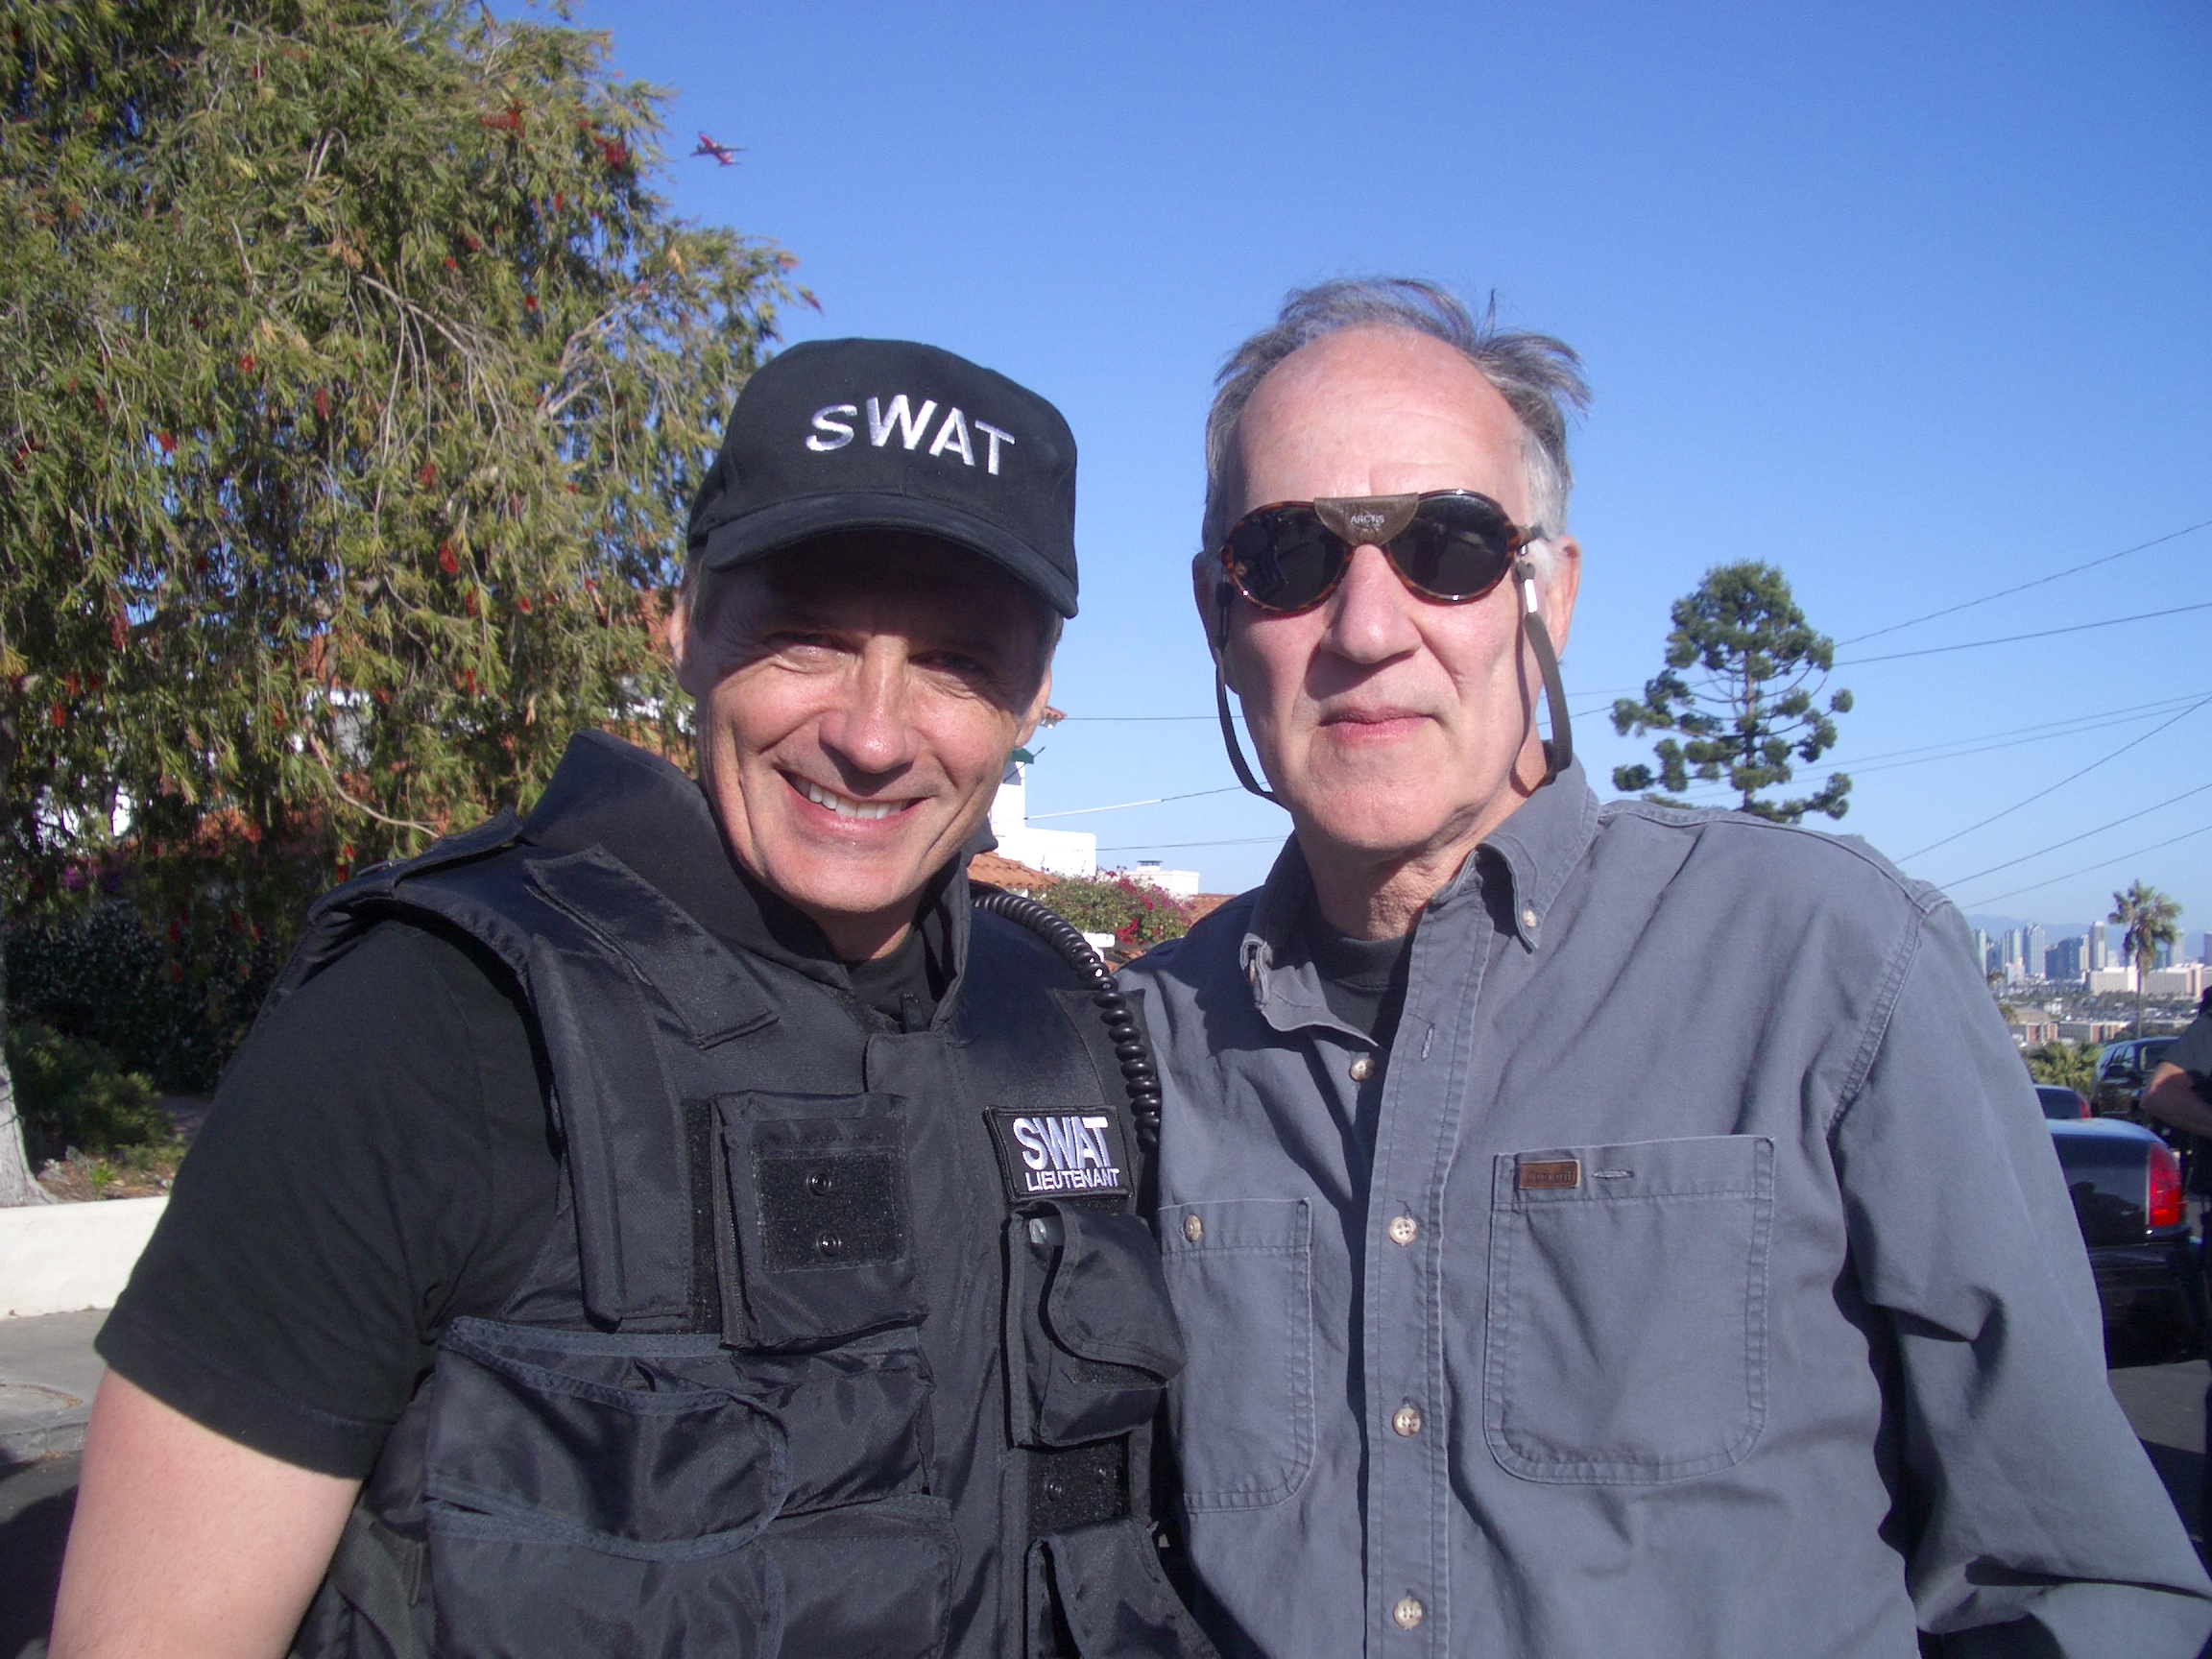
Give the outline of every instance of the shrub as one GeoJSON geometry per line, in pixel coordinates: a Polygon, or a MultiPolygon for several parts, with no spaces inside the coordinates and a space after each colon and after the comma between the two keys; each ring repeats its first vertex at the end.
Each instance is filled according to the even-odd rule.
{"type": "Polygon", "coordinates": [[[157,931],[129,897],[105,899],[80,911],[49,913],[11,926],[6,936],[6,996],[12,1017],[26,1018],[109,1052],[124,1070],[147,1074],[162,1091],[194,1095],[209,1094],[231,1052],[241,1041],[283,960],[286,946],[236,913],[204,902],[180,911],[157,931]]]}
{"type": "Polygon", "coordinates": [[[26,1149],[34,1165],[70,1152],[121,1153],[171,1145],[177,1138],[150,1077],[121,1069],[112,1054],[98,1045],[62,1035],[33,1020],[11,1022],[6,1041],[6,1053],[26,1135],[26,1149]]]}
{"type": "Polygon", "coordinates": [[[1191,924],[1187,909],[1166,890],[1120,876],[1104,879],[1059,878],[1036,896],[1042,902],[1084,932],[1111,932],[1122,950],[1141,950],[1186,933],[1191,924]]]}

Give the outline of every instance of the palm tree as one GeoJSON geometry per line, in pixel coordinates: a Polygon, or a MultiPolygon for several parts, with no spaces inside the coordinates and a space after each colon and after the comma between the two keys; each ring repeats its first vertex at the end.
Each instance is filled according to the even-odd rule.
{"type": "Polygon", "coordinates": [[[2182,910],[2177,901],[2137,879],[2124,892],[2114,892],[2114,908],[2107,921],[2123,926],[2123,955],[2135,966],[2138,1008],[2135,1035],[2143,1036],[2145,981],[2154,962],[2158,946],[2178,943],[2179,933],[2177,923],[2182,910]]]}

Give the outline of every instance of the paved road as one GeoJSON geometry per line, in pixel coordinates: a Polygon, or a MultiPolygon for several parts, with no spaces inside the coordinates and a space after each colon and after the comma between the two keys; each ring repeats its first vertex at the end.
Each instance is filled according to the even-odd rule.
{"type": "MultiPolygon", "coordinates": [[[[102,1368],[89,1344],[105,1315],[93,1312],[0,1321],[0,1659],[44,1659],[53,1598],[74,1499],[84,1416],[102,1368]]],[[[2109,1372],[2112,1388],[2171,1493],[2200,1552],[2212,1561],[2212,1542],[2200,1505],[2206,1452],[2204,1402],[2209,1368],[2201,1361],[2109,1372]]]]}

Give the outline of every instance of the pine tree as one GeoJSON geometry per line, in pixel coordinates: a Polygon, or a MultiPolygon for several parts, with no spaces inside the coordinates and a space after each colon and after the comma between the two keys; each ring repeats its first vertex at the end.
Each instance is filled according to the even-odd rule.
{"type": "Polygon", "coordinates": [[[180,974],[206,926],[289,923],[302,890],[536,793],[574,728],[610,727],[680,750],[685,733],[660,635],[681,562],[684,516],[732,399],[772,338],[794,261],[771,243],[677,221],[653,187],[663,93],[611,72],[606,36],[434,1],[7,0],[9,118],[0,125],[0,892],[11,915],[62,900],[93,860],[126,845],[145,908],[169,918],[180,974]]]}
{"type": "MultiPolygon", "coordinates": [[[[1833,641],[1810,628],[1780,571],[1764,564],[1744,563],[1709,569],[1697,589],[1673,603],[1663,672],[1647,683],[1643,700],[1617,699],[1612,715],[1617,733],[1679,732],[1688,741],[1664,738],[1653,746],[1658,768],[1635,764],[1615,769],[1613,784],[1626,793],[1663,788],[1679,796],[1693,780],[1726,782],[1740,793],[1740,809],[1780,822],[1796,823],[1809,811],[1839,819],[1848,810],[1849,777],[1838,771],[1811,796],[1773,803],[1760,794],[1792,780],[1792,760],[1814,763],[1838,741],[1833,716],[1852,708],[1851,692],[1838,689],[1819,709],[1815,700],[1833,661],[1833,641]],[[1683,671],[1701,668],[1702,680],[1694,685],[1683,671]]],[[[1667,805],[1687,804],[1653,795],[1667,805]]]]}

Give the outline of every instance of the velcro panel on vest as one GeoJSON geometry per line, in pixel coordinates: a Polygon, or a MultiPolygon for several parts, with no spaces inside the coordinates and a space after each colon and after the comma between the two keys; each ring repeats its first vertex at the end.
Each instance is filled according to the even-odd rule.
{"type": "Polygon", "coordinates": [[[924,1311],[916,1278],[904,1099],[886,1093],[845,1095],[751,1094],[720,1098],[732,1208],[736,1221],[748,1342],[761,1348],[812,1347],[867,1331],[920,1322],[924,1311]]]}

